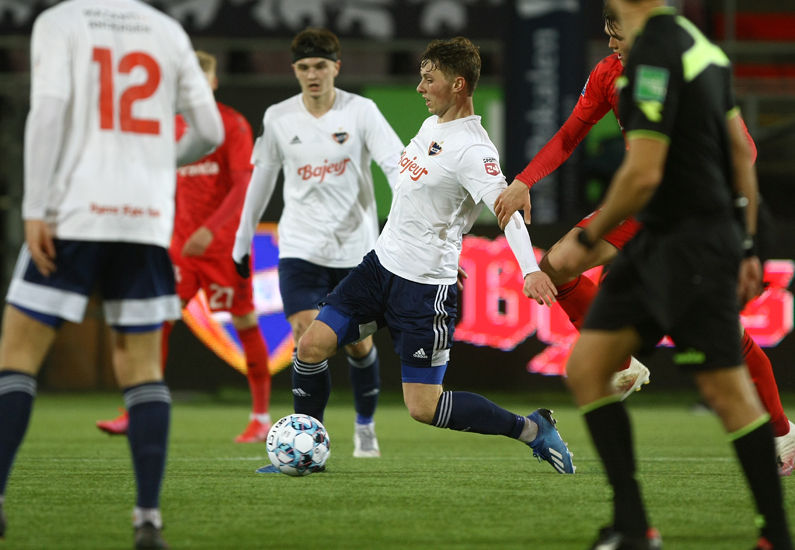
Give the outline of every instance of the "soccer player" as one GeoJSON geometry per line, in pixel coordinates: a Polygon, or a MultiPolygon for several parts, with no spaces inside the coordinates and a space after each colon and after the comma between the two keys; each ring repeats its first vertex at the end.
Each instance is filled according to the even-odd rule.
{"type": "Polygon", "coordinates": [[[636,476],[631,427],[623,404],[610,388],[611,375],[634,352],[652,349],[665,333],[676,343],[675,363],[692,375],[703,397],[716,412],[733,443],[757,506],[760,537],[755,549],[792,550],[776,463],[773,432],[742,360],[737,322],[740,302],[761,292],[761,266],[755,250],[757,184],[749,149],[731,91],[731,64],[726,55],[685,18],[679,17],[660,0],[611,0],[631,49],[623,76],[617,83],[620,93],[619,111],[630,146],[612,182],[599,215],[576,238],[587,250],[619,223],[637,212],[643,227],[618,255],[590,310],[568,363],[568,383],[585,420],[613,490],[614,524],[602,530],[592,549],[660,549],[660,534],[650,529],[636,476]],[[747,237],[743,240],[733,213],[735,198],[745,209],[742,224],[747,237]]]}
{"type": "MultiPolygon", "coordinates": [[[[518,209],[524,209],[526,221],[530,222],[530,197],[528,189],[563,163],[598,121],[612,110],[620,122],[615,82],[623,73],[628,51],[624,32],[609,10],[604,10],[605,33],[609,36],[609,47],[615,52],[596,64],[587,80],[575,109],[559,131],[539,152],[496,202],[495,209],[502,224],[518,209]]],[[[637,233],[641,226],[633,217],[626,219],[596,242],[592,250],[586,251],[577,244],[577,235],[598,215],[598,211],[587,216],[549,250],[540,262],[540,268],[548,274],[558,290],[557,300],[577,330],[581,328],[588,310],[598,290],[596,283],[581,274],[589,269],[610,263],[631,238],[637,233]]],[[[777,459],[781,476],[789,476],[795,466],[795,428],[784,412],[770,360],[740,324],[743,357],[765,408],[771,416],[771,423],[776,437],[777,459]]],[[[625,398],[649,380],[649,370],[633,357],[613,377],[614,388],[625,398]]],[[[741,118],[738,118],[751,151],[752,163],[756,157],[756,147],[741,118]]]]}
{"type": "Polygon", "coordinates": [[[36,374],[63,321],[81,322],[91,292],[96,285],[103,294],[105,319],[112,328],[113,364],[130,416],[128,436],[137,485],[137,499],[133,515],[136,548],[166,548],[159,508],[159,493],[165,466],[171,398],[160,372],[161,324],[180,315],[167,248],[172,228],[176,163],[194,162],[223,140],[223,127],[209,87],[183,29],[173,19],[137,0],[67,0],[43,12],[35,22],[31,41],[32,57],[31,106],[25,134],[25,191],[23,201],[26,239],[8,292],[0,340],[0,537],[7,526],[1,508],[13,460],[26,431],[36,390],[36,374]],[[174,140],[174,109],[183,113],[193,130],[176,145],[174,140]]]}
{"type": "MultiPolygon", "coordinates": [[[[234,246],[234,258],[244,276],[250,273],[249,252],[255,228],[273,193],[279,171],[284,170],[284,209],[279,224],[279,282],[285,315],[292,328],[294,341],[298,342],[318,313],[318,304],[362,259],[373,246],[378,234],[378,220],[370,165],[373,159],[382,168],[392,188],[396,179],[402,143],[373,102],[333,87],[341,65],[339,39],[325,28],[310,28],[298,34],[291,45],[294,71],[302,93],[268,108],[264,116],[264,132],[255,144],[252,160],[254,168],[234,246]]],[[[378,352],[371,338],[346,345],[355,402],[354,457],[379,457],[380,453],[373,420],[380,387],[378,352]]]]}
{"type": "MultiPolygon", "coordinates": [[[[264,442],[271,425],[271,420],[268,412],[271,380],[268,362],[268,352],[260,330],[253,300],[252,281],[239,276],[229,254],[238,224],[251,172],[250,160],[253,144],[251,128],[243,116],[228,106],[217,103],[224,125],[225,141],[218,149],[192,164],[179,168],[177,173],[176,218],[169,253],[175,268],[176,286],[183,308],[201,287],[205,291],[211,311],[228,311],[243,347],[248,369],[247,375],[252,398],[252,409],[248,426],[234,441],[238,443],[264,442]]],[[[200,50],[197,54],[200,65],[213,91],[218,87],[215,57],[200,50]]],[[[98,427],[110,434],[126,434],[129,415],[125,410],[122,415],[112,420],[96,422],[98,427]]],[[[162,364],[164,370],[168,351],[168,339],[174,323],[168,322],[163,325],[162,364]]],[[[177,123],[178,135],[185,131],[184,119],[179,117],[177,123]]]]}
{"type": "MultiPolygon", "coordinates": [[[[331,389],[327,360],[338,348],[361,339],[386,325],[401,361],[404,400],[413,419],[441,428],[507,436],[528,444],[538,458],[548,461],[558,473],[575,473],[570,453],[561,439],[548,410],[541,408],[526,417],[509,412],[476,393],[443,391],[442,382],[448,363],[455,328],[458,264],[463,234],[468,231],[484,205],[493,210],[493,202],[506,185],[499,163],[499,155],[474,112],[472,97],[479,78],[481,65],[478,49],[467,38],[459,37],[449,41],[432,41],[421,58],[419,92],[431,114],[400,156],[399,174],[389,218],[372,252],[324,299],[321,311],[298,343],[293,376],[295,411],[322,419],[331,389]]],[[[527,232],[517,214],[504,231],[524,276],[524,293],[542,303],[551,304],[555,299],[555,289],[548,276],[539,270],[527,232]]]]}

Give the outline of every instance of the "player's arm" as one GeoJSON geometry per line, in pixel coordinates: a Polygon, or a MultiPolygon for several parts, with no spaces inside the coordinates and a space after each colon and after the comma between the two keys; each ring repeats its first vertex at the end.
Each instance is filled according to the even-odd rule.
{"type": "Polygon", "coordinates": [[[177,164],[181,166],[197,161],[223,143],[224,137],[224,130],[222,121],[216,103],[205,103],[186,108],[180,112],[186,120],[188,126],[185,132],[177,144],[177,164]]]}
{"type": "Polygon", "coordinates": [[[250,254],[251,244],[257,225],[269,202],[276,185],[277,179],[281,166],[272,164],[265,165],[255,164],[246,193],[239,225],[236,233],[232,256],[241,276],[249,277],[248,259],[250,254]]]}
{"type": "Polygon", "coordinates": [[[401,141],[391,126],[377,107],[374,102],[368,101],[360,114],[360,122],[364,130],[364,140],[368,150],[385,175],[390,188],[394,191],[399,173],[398,164],[404,147],[401,141]]]}

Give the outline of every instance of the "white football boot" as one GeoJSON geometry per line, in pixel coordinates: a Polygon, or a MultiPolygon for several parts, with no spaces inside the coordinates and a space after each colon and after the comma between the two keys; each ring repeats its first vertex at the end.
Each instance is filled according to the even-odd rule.
{"type": "Polygon", "coordinates": [[[790,432],[782,437],[774,437],[776,449],[776,458],[778,466],[779,476],[790,476],[795,466],[795,425],[791,420],[789,423],[790,428],[790,432]]]}
{"type": "Polygon", "coordinates": [[[632,357],[628,368],[615,373],[612,378],[612,385],[616,393],[621,394],[621,400],[624,400],[635,391],[640,391],[641,386],[650,382],[650,370],[634,357],[632,357]]]}
{"type": "Polygon", "coordinates": [[[367,424],[355,424],[354,441],[354,449],[353,456],[358,458],[373,457],[381,457],[377,438],[375,432],[375,422],[367,424]]]}

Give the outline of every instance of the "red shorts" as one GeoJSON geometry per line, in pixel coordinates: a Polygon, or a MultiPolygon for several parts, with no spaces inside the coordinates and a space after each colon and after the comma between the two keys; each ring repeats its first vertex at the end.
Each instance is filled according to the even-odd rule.
{"type": "Polygon", "coordinates": [[[252,278],[244,279],[237,272],[230,254],[228,258],[210,257],[185,257],[169,249],[170,256],[175,269],[176,291],[181,300],[188,302],[201,288],[205,291],[211,311],[227,311],[233,315],[240,316],[246,315],[255,309],[253,298],[252,278]]]}
{"type": "MultiPolygon", "coordinates": [[[[623,221],[615,228],[602,237],[606,241],[620,250],[627,244],[642,227],[642,223],[638,222],[633,216],[623,221]]],[[[591,221],[599,214],[599,209],[584,218],[575,227],[586,228],[591,221]]]]}

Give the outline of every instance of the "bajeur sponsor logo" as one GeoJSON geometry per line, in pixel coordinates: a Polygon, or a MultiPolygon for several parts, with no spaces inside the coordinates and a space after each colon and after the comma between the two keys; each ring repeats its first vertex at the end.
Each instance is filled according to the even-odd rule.
{"type": "Polygon", "coordinates": [[[329,163],[327,159],[322,166],[314,166],[310,164],[298,168],[297,173],[304,180],[308,180],[312,178],[320,178],[319,183],[322,183],[325,179],[327,175],[336,176],[340,176],[344,174],[350,158],[346,158],[336,163],[329,163]]]}
{"type": "Polygon", "coordinates": [[[401,156],[399,164],[401,174],[408,171],[410,176],[413,181],[417,181],[421,176],[429,173],[427,169],[420,165],[416,161],[417,157],[415,155],[412,159],[408,159],[405,150],[401,156]]]}

